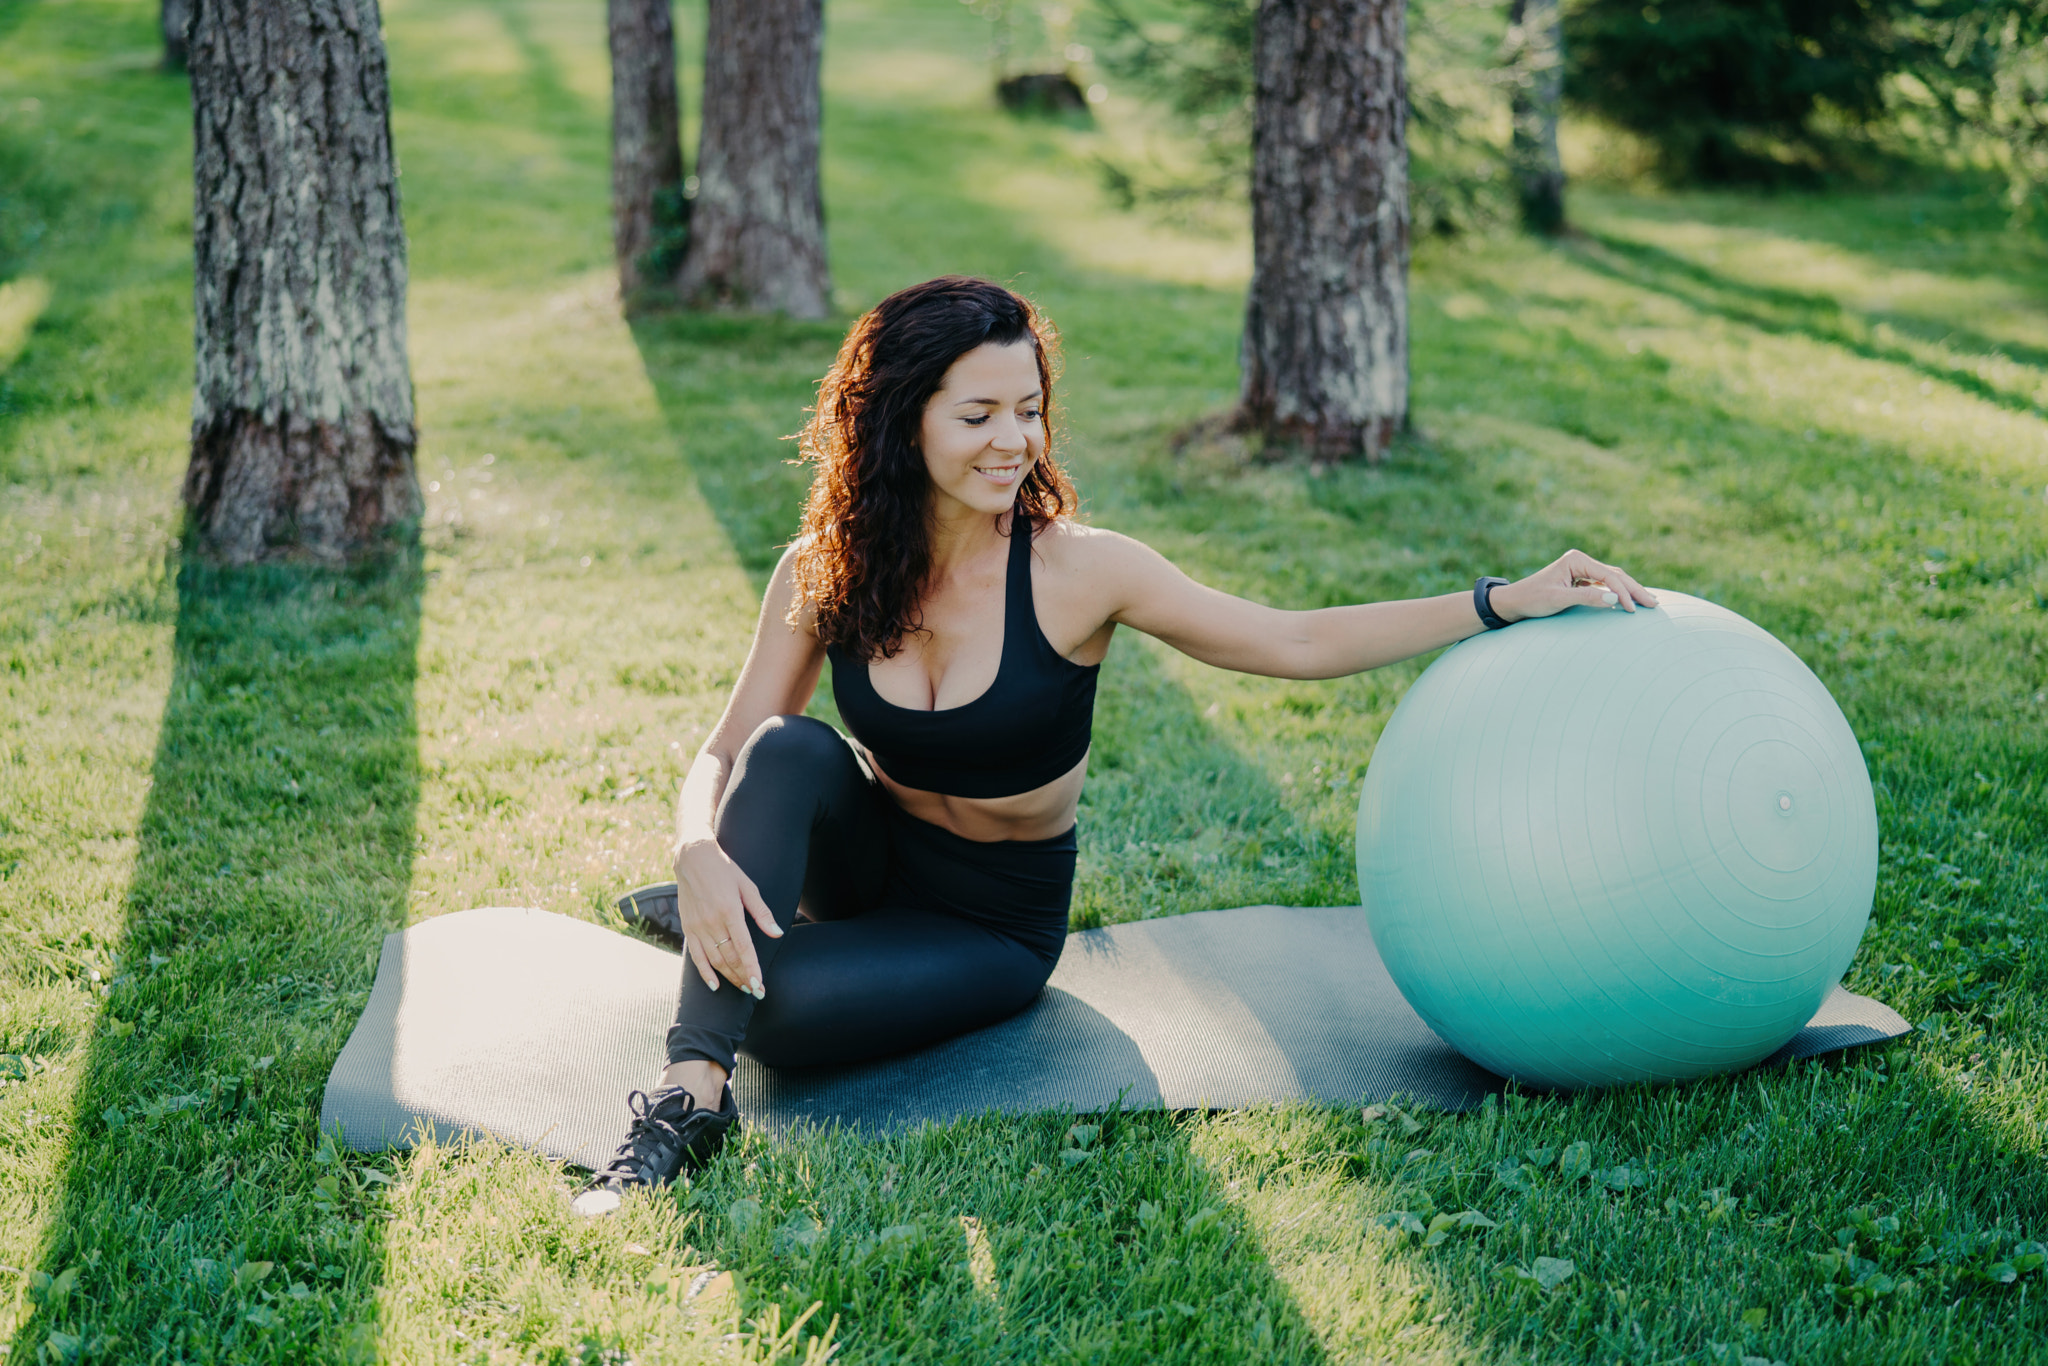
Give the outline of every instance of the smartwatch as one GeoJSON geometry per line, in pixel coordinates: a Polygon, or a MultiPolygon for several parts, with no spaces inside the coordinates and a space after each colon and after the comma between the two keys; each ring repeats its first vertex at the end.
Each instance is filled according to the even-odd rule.
{"type": "Polygon", "coordinates": [[[1473,592],[1473,601],[1476,613],[1487,630],[1496,630],[1513,624],[1499,616],[1490,606],[1490,593],[1497,587],[1507,585],[1510,581],[1504,578],[1483,575],[1476,580],[1473,592]]]}

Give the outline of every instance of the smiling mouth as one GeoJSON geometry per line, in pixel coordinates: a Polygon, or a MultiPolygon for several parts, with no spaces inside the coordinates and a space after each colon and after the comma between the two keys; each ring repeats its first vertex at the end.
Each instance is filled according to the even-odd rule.
{"type": "Polygon", "coordinates": [[[998,483],[1006,483],[1011,481],[1019,474],[1023,464],[1019,463],[994,466],[977,465],[973,467],[977,473],[998,483]]]}

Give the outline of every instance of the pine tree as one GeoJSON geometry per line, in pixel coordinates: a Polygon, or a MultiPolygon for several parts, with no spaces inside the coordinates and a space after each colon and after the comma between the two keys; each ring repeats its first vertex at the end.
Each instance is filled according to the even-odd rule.
{"type": "Polygon", "coordinates": [[[194,109],[196,378],[191,457],[183,490],[191,532],[204,548],[232,563],[287,554],[339,561],[415,521],[422,507],[412,459],[417,438],[405,340],[406,251],[390,132],[387,71],[376,0],[197,0],[189,50],[194,109]]]}
{"type": "Polygon", "coordinates": [[[608,17],[613,89],[612,148],[612,197],[614,240],[621,292],[630,301],[648,287],[667,284],[677,266],[673,245],[684,231],[683,162],[681,150],[674,33],[669,0],[609,0],[608,17]]]}
{"type": "Polygon", "coordinates": [[[808,318],[824,317],[831,301],[819,175],[822,0],[709,0],[702,126],[697,164],[699,187],[691,208],[689,241],[676,289],[685,303],[701,307],[729,307],[808,318]]]}
{"type": "Polygon", "coordinates": [[[189,25],[192,17],[192,0],[160,0],[160,27],[164,49],[164,66],[172,70],[182,70],[186,67],[189,25]]]}
{"type": "Polygon", "coordinates": [[[1565,223],[1564,177],[1558,143],[1558,122],[1563,90],[1562,11],[1560,0],[1510,0],[1507,54],[1513,81],[1510,98],[1511,129],[1510,166],[1524,227],[1547,235],[1561,231],[1565,223]]]}
{"type": "Polygon", "coordinates": [[[1324,460],[1380,457],[1405,424],[1407,407],[1407,278],[1409,239],[1405,146],[1404,7],[1401,0],[1264,0],[1257,18],[1252,156],[1254,261],[1243,343],[1239,425],[1324,460]]]}

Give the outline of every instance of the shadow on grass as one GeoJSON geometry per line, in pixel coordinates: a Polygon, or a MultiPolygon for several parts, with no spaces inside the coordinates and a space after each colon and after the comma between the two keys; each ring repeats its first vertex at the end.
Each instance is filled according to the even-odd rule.
{"type": "Polygon", "coordinates": [[[1425,1118],[1426,1131],[1365,1144],[1353,1170],[1411,1208],[1478,1208],[1501,1227],[1403,1260],[1434,1286],[1433,1300],[1504,1359],[1542,1361],[1650,1360],[2032,1361],[2028,1324],[2042,1321],[2042,1303],[1980,1274],[2039,1229],[2038,1141],[1995,1119],[1908,1043],[1725,1077],[1552,1098],[1514,1094],[1475,1115],[1425,1118]],[[1564,1258],[1575,1268],[1568,1282],[1544,1294],[1517,1289],[1501,1271],[1536,1254],[1564,1258]],[[1892,1236],[1861,1235],[1854,1225],[1859,1218],[1896,1218],[1892,1236]],[[1582,1143],[1590,1169],[1551,1164],[1559,1153],[1582,1143]],[[1611,1162],[1641,1174],[1640,1188],[1604,1178],[1611,1162]],[[1411,1162],[1403,1153],[1425,1144],[1430,1158],[1411,1162]],[[1642,1231],[1654,1222],[1670,1230],[1652,1240],[1642,1231]]]}
{"type": "Polygon", "coordinates": [[[1324,1362],[1323,1343],[1266,1257],[1252,1223],[1234,1206],[1224,1178],[1195,1152],[1187,1119],[1155,1109],[1075,1119],[1071,1115],[977,1116],[890,1137],[851,1142],[842,1131],[803,1131],[774,1143],[749,1135],[744,1152],[714,1165],[680,1199],[697,1214],[704,1249],[749,1286],[750,1314],[778,1303],[785,1323],[816,1304],[815,1322],[839,1321],[838,1338],[850,1359],[901,1362],[1324,1362]]]}
{"type": "Polygon", "coordinates": [[[140,834],[123,942],[80,1081],[68,1171],[42,1259],[41,1309],[16,1338],[14,1360],[163,1360],[311,1361],[364,1359],[376,1349],[374,1290],[384,1262],[376,1181],[321,1140],[316,1124],[323,1081],[366,996],[381,936],[405,921],[419,783],[413,703],[422,576],[416,551],[347,572],[276,566],[234,570],[187,562],[178,573],[174,668],[140,834]]]}
{"type": "Polygon", "coordinates": [[[1828,296],[1740,281],[1661,248],[1610,234],[1588,233],[1591,248],[1572,252],[1583,265],[1618,282],[1659,293],[1706,313],[1774,335],[1795,335],[1842,350],[1863,359],[1896,364],[2013,412],[2037,417],[2045,412],[2038,402],[1985,380],[1963,361],[1949,365],[1932,363],[1904,347],[1883,342],[1878,330],[1891,327],[1924,343],[1976,355],[2000,355],[2029,367],[2048,368],[2048,350],[2009,340],[1998,340],[1952,324],[1901,313],[1863,314],[1828,296]]]}
{"type": "Polygon", "coordinates": [[[806,419],[819,379],[831,365],[845,324],[667,310],[636,315],[630,321],[632,335],[666,421],[701,491],[757,592],[763,591],[780,554],[797,532],[802,500],[810,481],[807,468],[789,463],[800,453],[790,437],[806,419]]]}

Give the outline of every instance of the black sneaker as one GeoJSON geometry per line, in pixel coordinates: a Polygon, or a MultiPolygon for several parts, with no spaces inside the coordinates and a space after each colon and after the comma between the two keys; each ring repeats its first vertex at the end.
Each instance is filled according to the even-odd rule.
{"type": "Polygon", "coordinates": [[[684,938],[679,918],[677,884],[672,881],[642,887],[626,894],[616,903],[620,914],[629,925],[643,927],[663,937],[679,943],[684,938]]]}
{"type": "Polygon", "coordinates": [[[628,1095],[628,1104],[635,1116],[630,1132],[607,1167],[593,1175],[590,1185],[572,1204],[578,1214],[608,1214],[630,1190],[669,1185],[683,1169],[699,1167],[716,1155],[739,1114],[729,1085],[724,1088],[723,1106],[716,1111],[700,1107],[693,1096],[681,1087],[671,1087],[650,1095],[637,1089],[628,1095]]]}

